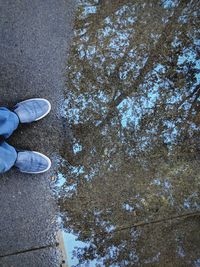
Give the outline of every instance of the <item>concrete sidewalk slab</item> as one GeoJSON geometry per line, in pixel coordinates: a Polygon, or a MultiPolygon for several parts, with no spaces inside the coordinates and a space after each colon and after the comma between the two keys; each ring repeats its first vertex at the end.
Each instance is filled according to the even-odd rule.
{"type": "MultiPolygon", "coordinates": [[[[16,103],[27,98],[42,97],[49,99],[52,104],[52,110],[48,117],[43,120],[33,124],[20,126],[19,128],[8,141],[11,145],[19,148],[39,151],[46,154],[54,159],[62,144],[63,138],[62,120],[58,113],[62,102],[63,89],[65,85],[65,67],[67,59],[67,52],[69,48],[72,32],[73,16],[76,4],[76,1],[68,0],[50,0],[42,1],[38,0],[30,1],[26,0],[20,1],[6,0],[0,2],[0,45],[1,49],[0,54],[0,106],[6,106],[11,107],[16,103]]],[[[56,243],[55,233],[56,217],[56,206],[49,185],[49,178],[53,174],[53,170],[46,174],[37,176],[22,174],[14,170],[0,176],[0,201],[1,205],[0,228],[0,256],[14,253],[18,251],[28,250],[34,247],[41,247],[56,243]]],[[[44,254],[41,250],[41,256],[43,259],[43,265],[37,265],[34,259],[34,254],[23,262],[26,257],[21,255],[17,256],[21,265],[16,266],[27,266],[27,262],[29,266],[54,266],[48,265],[50,252],[44,254]]],[[[18,262],[14,256],[5,260],[11,265],[4,265],[6,261],[0,258],[0,266],[14,266],[11,261],[18,262]]],[[[39,249],[36,256],[40,255],[39,249]]],[[[53,168],[56,164],[53,161],[53,168]]]]}

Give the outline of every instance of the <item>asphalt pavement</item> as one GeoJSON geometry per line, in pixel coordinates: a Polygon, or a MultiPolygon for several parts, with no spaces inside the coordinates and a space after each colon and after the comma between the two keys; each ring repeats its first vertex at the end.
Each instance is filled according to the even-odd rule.
{"type": "Polygon", "coordinates": [[[41,175],[29,175],[20,173],[14,169],[0,176],[0,201],[1,205],[0,212],[0,266],[7,267],[23,267],[27,266],[34,267],[51,267],[59,266],[58,253],[56,237],[56,204],[50,188],[49,183],[56,169],[56,157],[62,144],[63,136],[64,138],[62,120],[59,112],[63,102],[63,93],[65,85],[65,68],[72,35],[73,23],[73,17],[77,1],[71,0],[0,0],[0,90],[1,94],[0,101],[0,106],[11,107],[18,102],[32,97],[45,97],[52,103],[52,111],[45,119],[29,125],[21,125],[8,141],[9,144],[21,149],[35,150],[46,154],[53,160],[53,167],[48,173],[41,175]]]}

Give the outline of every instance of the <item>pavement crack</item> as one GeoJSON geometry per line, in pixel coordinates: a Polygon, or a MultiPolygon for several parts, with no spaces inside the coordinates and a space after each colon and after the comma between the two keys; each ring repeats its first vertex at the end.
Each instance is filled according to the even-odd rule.
{"type": "Polygon", "coordinates": [[[200,212],[195,212],[191,213],[188,213],[182,214],[175,216],[164,218],[159,219],[152,221],[147,222],[143,221],[141,221],[132,225],[128,225],[123,227],[121,227],[113,231],[114,232],[122,231],[128,229],[132,228],[141,227],[147,225],[155,224],[159,223],[163,223],[168,221],[180,219],[184,219],[189,217],[200,216],[200,212]]]}
{"type": "Polygon", "coordinates": [[[43,249],[54,248],[58,247],[59,244],[57,243],[53,243],[55,244],[50,244],[45,246],[33,247],[29,249],[19,251],[15,251],[15,252],[2,255],[0,255],[0,258],[9,257],[9,256],[13,256],[25,253],[30,252],[41,250],[43,249]]]}

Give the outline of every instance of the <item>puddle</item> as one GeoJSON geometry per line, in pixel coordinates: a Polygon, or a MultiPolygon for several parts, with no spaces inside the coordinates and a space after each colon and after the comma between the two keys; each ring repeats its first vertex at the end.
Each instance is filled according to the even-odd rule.
{"type": "Polygon", "coordinates": [[[199,20],[200,1],[133,1],[81,0],[79,4],[75,25],[75,34],[68,63],[65,106],[66,134],[66,142],[61,153],[62,159],[59,170],[58,179],[59,203],[65,231],[65,243],[69,266],[107,266],[111,267],[136,266],[200,266],[199,243],[199,223],[200,207],[199,194],[200,172],[200,139],[199,135],[200,121],[200,47],[199,20]]]}

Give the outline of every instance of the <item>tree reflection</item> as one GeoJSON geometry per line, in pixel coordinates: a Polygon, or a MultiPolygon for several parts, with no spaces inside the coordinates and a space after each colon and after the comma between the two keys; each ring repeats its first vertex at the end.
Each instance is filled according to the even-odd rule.
{"type": "Polygon", "coordinates": [[[77,18],[75,22],[75,35],[69,61],[66,97],[66,118],[72,133],[62,152],[63,158],[61,172],[66,178],[66,182],[63,186],[59,202],[64,219],[65,227],[76,234],[80,240],[88,241],[91,245],[77,251],[76,257],[81,261],[79,266],[94,258],[101,261],[100,266],[141,266],[146,265],[173,266],[194,266],[198,264],[197,249],[198,213],[196,213],[200,206],[198,201],[199,187],[200,146],[199,137],[200,115],[199,111],[200,103],[200,53],[199,18],[200,2],[196,0],[190,1],[121,0],[116,1],[100,0],[80,1],[77,18]],[[174,219],[153,224],[145,224],[159,220],[176,217],[180,215],[180,219],[174,219]],[[138,228],[133,226],[139,223],[138,228]]]}

